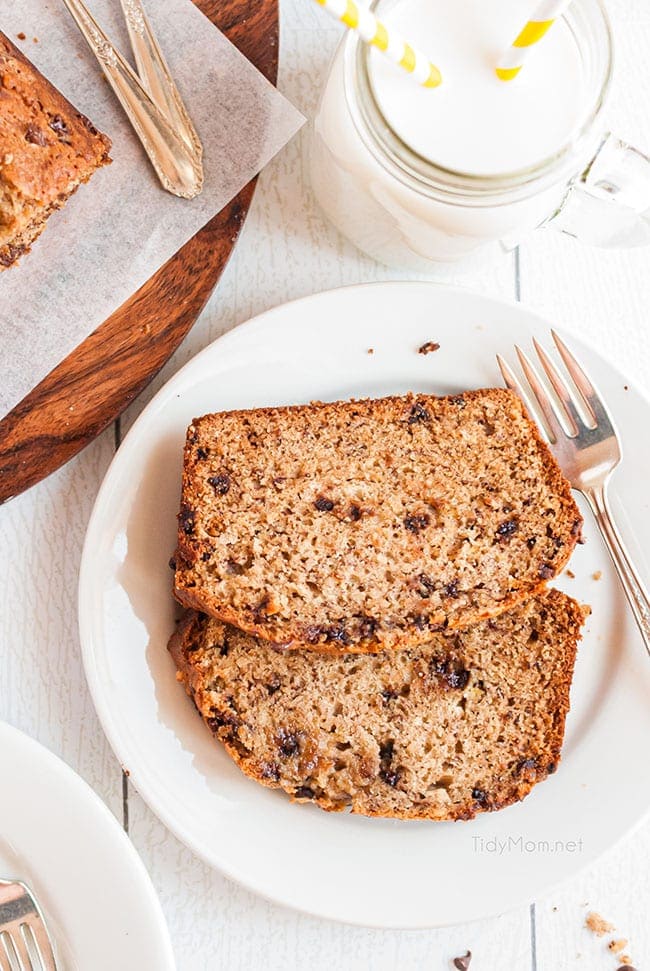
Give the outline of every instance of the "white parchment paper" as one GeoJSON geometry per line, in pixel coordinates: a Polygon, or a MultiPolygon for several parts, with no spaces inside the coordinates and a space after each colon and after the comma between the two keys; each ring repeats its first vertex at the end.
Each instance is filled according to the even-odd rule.
{"type": "MultiPolygon", "coordinates": [[[[0,28],[81,111],[112,139],[112,164],[100,170],[49,221],[40,239],[18,265],[0,273],[0,413],[1,417],[120,305],[217,212],[221,210],[297,131],[304,119],[197,9],[190,0],[145,0],[148,15],[204,146],[205,185],[200,197],[190,201],[175,198],[161,188],[140,145],[61,0],[0,0],[0,28]],[[17,40],[17,33],[25,33],[26,41],[17,40]]],[[[87,5],[117,47],[132,61],[119,0],[87,0],[87,5]]]]}

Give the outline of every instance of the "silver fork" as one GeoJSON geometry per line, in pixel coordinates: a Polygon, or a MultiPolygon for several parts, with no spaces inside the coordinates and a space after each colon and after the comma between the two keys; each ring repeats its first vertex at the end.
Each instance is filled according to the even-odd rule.
{"type": "Polygon", "coordinates": [[[5,971],[58,971],[51,942],[41,910],[29,889],[23,882],[0,880],[0,970],[5,971]]]}
{"type": "Polygon", "coordinates": [[[584,495],[593,513],[621,582],[642,636],[646,649],[650,655],[650,598],[615,525],[608,499],[608,487],[611,476],[622,457],[617,432],[604,404],[584,371],[558,335],[552,331],[554,341],[574,386],[573,390],[538,341],[533,341],[540,364],[555,395],[551,394],[534,366],[518,345],[515,349],[533,397],[532,401],[518,379],[502,357],[497,354],[497,360],[506,385],[518,394],[532,415],[542,426],[557,462],[573,488],[584,495]]]}

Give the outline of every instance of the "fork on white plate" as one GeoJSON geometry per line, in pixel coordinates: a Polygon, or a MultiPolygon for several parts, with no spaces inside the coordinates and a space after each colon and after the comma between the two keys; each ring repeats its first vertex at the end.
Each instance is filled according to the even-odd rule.
{"type": "Polygon", "coordinates": [[[58,971],[50,937],[40,908],[29,888],[23,882],[0,880],[0,971],[58,971]]]}
{"type": "Polygon", "coordinates": [[[608,487],[612,474],[621,461],[622,453],[616,429],[604,403],[583,369],[558,335],[552,330],[553,339],[571,381],[563,376],[549,355],[537,341],[533,341],[546,382],[520,346],[515,348],[529,389],[519,380],[503,358],[497,354],[497,360],[506,385],[517,393],[542,429],[559,466],[573,488],[584,495],[595,518],[623,587],[647,650],[650,655],[650,598],[617,529],[608,500],[608,487]]]}

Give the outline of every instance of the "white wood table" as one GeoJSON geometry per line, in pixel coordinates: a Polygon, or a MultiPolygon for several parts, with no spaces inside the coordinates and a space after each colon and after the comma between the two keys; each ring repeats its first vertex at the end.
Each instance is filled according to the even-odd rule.
{"type": "MultiPolygon", "coordinates": [[[[124,430],[163,381],[207,343],[254,314],[292,298],[343,284],[400,278],[405,276],[372,263],[339,237],[315,208],[307,180],[305,131],[264,172],[238,248],[210,304],[189,337],[149,391],[123,417],[120,428],[110,430],[60,472],[0,510],[1,585],[0,590],[0,717],[28,733],[65,759],[98,792],[127,829],[158,890],[169,924],[180,971],[312,969],[425,971],[450,968],[451,957],[473,951],[472,971],[574,971],[615,971],[619,963],[601,940],[584,929],[585,914],[592,908],[617,925],[618,935],[629,939],[629,953],[640,970],[650,959],[650,823],[643,826],[594,866],[543,899],[500,918],[439,931],[404,932],[357,929],[310,918],[276,906],[238,887],[200,862],[157,821],[124,776],[99,726],[84,680],[77,633],[76,600],[77,575],[84,532],[98,487],[124,430]]],[[[561,326],[594,342],[602,353],[650,395],[650,250],[595,251],[551,232],[540,232],[513,257],[483,276],[458,281],[490,294],[521,298],[561,326]]],[[[619,54],[611,119],[619,133],[650,151],[650,3],[646,0],[609,0],[619,54]]],[[[280,87],[307,115],[311,115],[339,31],[309,0],[283,0],[280,87]]],[[[627,780],[616,777],[616,765],[603,765],[624,800],[627,780]]],[[[638,771],[649,771],[646,759],[638,771]]]]}

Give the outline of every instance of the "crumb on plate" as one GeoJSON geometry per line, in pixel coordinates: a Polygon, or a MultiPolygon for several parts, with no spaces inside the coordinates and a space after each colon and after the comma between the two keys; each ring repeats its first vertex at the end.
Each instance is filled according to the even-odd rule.
{"type": "Polygon", "coordinates": [[[441,345],[437,342],[431,341],[427,341],[418,348],[418,354],[426,355],[433,352],[438,351],[441,345]]]}

